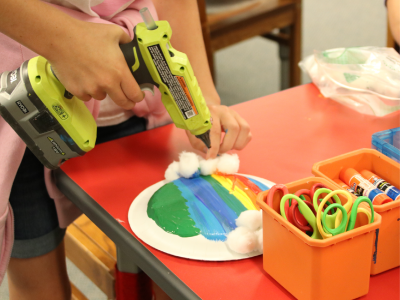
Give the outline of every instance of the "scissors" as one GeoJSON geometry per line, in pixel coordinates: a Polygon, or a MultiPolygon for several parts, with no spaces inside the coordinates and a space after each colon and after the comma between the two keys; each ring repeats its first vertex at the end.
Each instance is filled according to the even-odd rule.
{"type": "MultiPolygon", "coordinates": [[[[314,184],[310,190],[311,197],[311,201],[313,201],[313,198],[315,193],[317,189],[323,188],[328,189],[328,187],[321,183],[317,183],[315,184],[314,184]]],[[[330,205],[331,203],[327,202],[329,203],[326,203],[326,206],[330,205]]],[[[319,204],[322,200],[323,199],[319,199],[319,204]]],[[[329,211],[333,213],[334,211],[332,210],[327,211],[329,212],[329,211]]],[[[321,193],[317,194],[319,195],[323,194],[321,193]]]]}
{"type": "MultiPolygon", "coordinates": [[[[288,221],[304,232],[310,231],[312,229],[298,207],[297,201],[293,199],[289,199],[289,202],[285,202],[285,212],[287,216],[288,221]]],[[[316,216],[316,211],[312,204],[313,195],[315,194],[316,190],[322,188],[326,188],[325,184],[319,183],[315,183],[310,190],[304,189],[299,190],[294,194],[302,199],[305,203],[312,211],[316,216]],[[311,201],[307,201],[304,196],[308,196],[311,201]]],[[[330,210],[333,211],[335,210],[330,210]]]]}
{"type": "MultiPolygon", "coordinates": [[[[301,230],[305,232],[312,230],[312,227],[308,225],[308,222],[300,212],[296,211],[298,205],[296,200],[292,198],[286,203],[285,208],[285,215],[287,215],[287,220],[301,230]],[[290,203],[293,200],[290,207],[290,203]]],[[[267,198],[267,205],[273,207],[274,194],[279,191],[280,191],[284,196],[290,194],[286,186],[282,184],[277,184],[272,187],[269,191],[267,198]]],[[[310,194],[310,190],[303,189],[296,192],[295,195],[299,197],[304,197],[301,195],[308,195],[312,199],[310,194]]],[[[306,205],[310,206],[315,216],[316,212],[312,206],[311,202],[306,201],[306,205]]]]}
{"type": "MultiPolygon", "coordinates": [[[[295,198],[289,198],[289,201],[285,203],[284,207],[286,219],[295,226],[301,230],[305,232],[310,231],[313,229],[303,215],[295,198]]],[[[311,202],[306,200],[305,199],[304,195],[308,196],[311,201],[316,190],[320,188],[325,188],[326,186],[321,183],[315,183],[310,190],[306,189],[302,189],[297,191],[294,195],[295,195],[304,201],[304,202],[311,210],[314,215],[316,215],[316,211],[311,202]]],[[[269,192],[267,198],[267,204],[271,207],[273,207],[274,194],[278,191],[282,193],[282,197],[290,193],[289,192],[286,186],[282,184],[277,184],[272,187],[269,192]]]]}
{"type": "MultiPolygon", "coordinates": [[[[334,193],[329,197],[325,196],[324,200],[321,201],[323,202],[318,203],[318,198],[319,200],[320,195],[324,193],[330,195],[332,192],[332,190],[325,188],[320,188],[314,193],[313,198],[313,203],[314,207],[317,212],[317,216],[318,215],[318,211],[322,211],[323,208],[325,204],[329,199],[333,197],[334,202],[341,205],[341,201],[339,197],[336,195],[339,193],[334,193]]],[[[335,224],[336,218],[338,214],[338,209],[335,213],[326,216],[326,221],[329,227],[331,228],[335,228],[335,224]]],[[[347,201],[344,207],[346,214],[350,209],[353,203],[351,195],[347,192],[348,193],[343,194],[347,196],[347,201]]],[[[324,209],[328,212],[330,210],[324,209]]],[[[340,193],[338,194],[342,194],[344,193],[340,193]]]]}
{"type": "Polygon", "coordinates": [[[286,219],[287,219],[287,217],[285,211],[285,204],[289,199],[293,199],[297,201],[299,208],[305,219],[311,227],[313,231],[311,238],[316,239],[320,239],[322,238],[320,233],[317,227],[316,221],[316,217],[313,212],[305,202],[304,200],[295,195],[291,194],[287,194],[281,199],[280,206],[280,211],[282,216],[286,219]]]}
{"type": "MultiPolygon", "coordinates": [[[[305,232],[313,230],[311,226],[310,226],[298,207],[299,207],[297,201],[294,200],[290,207],[289,206],[289,202],[285,202],[285,212],[287,215],[288,220],[294,225],[301,230],[305,232]]],[[[295,195],[302,199],[307,206],[311,209],[314,215],[316,215],[316,212],[311,202],[306,200],[305,199],[304,195],[307,195],[311,200],[312,198],[311,190],[303,189],[296,191],[295,195]]]]}
{"type": "Polygon", "coordinates": [[[321,183],[318,183],[314,184],[310,190],[311,196],[312,198],[310,199],[313,199],[313,197],[317,189],[321,188],[325,188],[327,189],[328,187],[321,183]]]}
{"type": "Polygon", "coordinates": [[[273,206],[274,194],[278,191],[282,192],[283,196],[284,196],[290,193],[289,192],[286,186],[282,184],[277,184],[273,186],[272,186],[269,191],[268,193],[267,200],[267,205],[273,208],[273,206]]]}
{"type": "MultiPolygon", "coordinates": [[[[330,192],[322,201],[318,206],[316,218],[316,222],[318,230],[323,239],[325,239],[344,232],[354,229],[357,216],[357,213],[365,213],[368,219],[368,223],[372,223],[374,220],[374,213],[372,203],[368,198],[364,196],[360,197],[353,203],[351,194],[349,192],[342,190],[336,190],[330,192]],[[334,197],[335,203],[328,206],[322,214],[323,206],[331,197],[334,197]],[[342,206],[340,200],[336,194],[344,194],[347,198],[347,202],[342,206]],[[371,207],[371,212],[366,209],[358,206],[363,202],[366,202],[371,207]],[[337,208],[337,211],[331,215],[326,214],[333,208],[337,208]]],[[[314,207],[316,205],[319,194],[329,191],[328,189],[321,189],[316,192],[313,199],[314,207]]]]}

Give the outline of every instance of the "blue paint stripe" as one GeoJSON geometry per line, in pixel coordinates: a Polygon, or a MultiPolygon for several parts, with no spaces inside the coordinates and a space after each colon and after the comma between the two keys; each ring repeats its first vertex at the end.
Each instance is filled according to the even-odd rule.
{"type": "Polygon", "coordinates": [[[248,177],[247,178],[258,186],[262,191],[268,190],[271,189],[262,183],[252,178],[248,177]]]}
{"type": "Polygon", "coordinates": [[[199,177],[200,178],[185,179],[187,178],[180,178],[179,180],[189,188],[196,197],[198,199],[206,206],[219,222],[227,233],[231,231],[236,228],[235,221],[237,217],[236,213],[223,201],[215,191],[211,185],[205,180],[199,177]]]}
{"type": "Polygon", "coordinates": [[[217,219],[209,210],[204,204],[200,202],[186,185],[179,180],[175,180],[173,183],[176,185],[181,192],[183,197],[187,200],[186,204],[188,207],[189,212],[191,217],[195,223],[197,228],[199,228],[202,235],[206,238],[210,240],[219,241],[225,241],[226,239],[225,231],[217,219]]]}

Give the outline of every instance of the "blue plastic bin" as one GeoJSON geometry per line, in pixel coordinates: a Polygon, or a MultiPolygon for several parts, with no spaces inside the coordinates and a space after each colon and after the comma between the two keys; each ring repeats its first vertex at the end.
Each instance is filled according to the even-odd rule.
{"type": "Polygon", "coordinates": [[[400,127],[396,128],[378,132],[372,135],[372,148],[377,150],[382,153],[396,161],[400,163],[400,127]]]}

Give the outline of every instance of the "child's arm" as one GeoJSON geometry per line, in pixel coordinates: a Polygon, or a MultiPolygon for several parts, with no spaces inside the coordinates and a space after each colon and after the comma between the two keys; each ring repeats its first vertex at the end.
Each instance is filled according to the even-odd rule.
{"type": "MultiPolygon", "coordinates": [[[[211,139],[212,147],[208,152],[207,157],[215,157],[218,153],[222,153],[234,149],[241,150],[246,146],[251,139],[251,134],[249,125],[239,114],[227,107],[220,105],[220,99],[213,83],[208,63],[201,28],[198,9],[196,0],[152,0],[155,6],[160,20],[167,20],[171,25],[173,34],[171,40],[172,45],[178,50],[187,54],[202,91],[211,113],[213,120],[213,126],[211,132],[211,139]],[[227,132],[221,145],[220,143],[221,135],[221,129],[227,132]]],[[[203,143],[192,135],[188,134],[190,140],[193,147],[202,151],[205,147],[203,143]]]]}
{"type": "Polygon", "coordinates": [[[87,101],[93,98],[101,100],[108,94],[116,104],[126,109],[132,109],[135,103],[141,101],[144,96],[131,74],[118,44],[130,42],[130,37],[118,26],[90,23],[77,20],[49,5],[37,0],[0,0],[0,31],[28,48],[49,60],[56,74],[67,90],[81,99],[87,101]]]}

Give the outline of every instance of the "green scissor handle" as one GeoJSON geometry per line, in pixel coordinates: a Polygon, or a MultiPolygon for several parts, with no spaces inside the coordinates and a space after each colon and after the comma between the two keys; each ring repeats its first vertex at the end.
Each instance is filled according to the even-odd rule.
{"type": "Polygon", "coordinates": [[[322,219],[323,229],[328,232],[332,234],[334,236],[338,234],[342,233],[346,231],[347,219],[348,218],[346,209],[340,204],[336,203],[329,205],[327,209],[325,209],[324,214],[323,212],[322,219]],[[334,228],[329,228],[326,223],[326,217],[329,210],[333,209],[334,208],[338,208],[342,213],[343,217],[338,227],[334,228]]]}
{"type": "MultiPolygon", "coordinates": [[[[306,200],[304,196],[302,195],[298,196],[303,200],[305,201],[306,200]]],[[[290,198],[289,201],[289,208],[292,204],[292,198],[290,198]]]]}
{"type": "Polygon", "coordinates": [[[351,212],[349,222],[347,229],[347,231],[354,229],[355,224],[357,216],[357,211],[360,204],[360,203],[365,202],[369,204],[371,211],[371,218],[370,223],[373,223],[374,221],[374,211],[372,203],[370,199],[364,196],[361,196],[357,198],[354,203],[351,212]]]}
{"type": "Polygon", "coordinates": [[[293,194],[287,194],[281,199],[280,206],[280,211],[282,216],[287,220],[284,207],[285,206],[285,202],[289,199],[294,199],[298,202],[299,210],[301,209],[301,212],[305,218],[312,228],[313,229],[313,233],[310,238],[316,239],[320,239],[322,238],[317,228],[316,223],[316,218],[314,214],[309,207],[305,204],[303,200],[297,196],[293,194]]]}
{"type": "MultiPolygon", "coordinates": [[[[319,196],[324,193],[329,194],[333,191],[332,190],[325,188],[321,188],[317,190],[316,191],[313,196],[313,204],[316,211],[318,211],[318,207],[322,204],[318,203],[319,196]]],[[[326,224],[329,226],[327,227],[334,228],[335,226],[335,220],[337,216],[338,212],[337,210],[336,212],[331,215],[326,216],[326,224]]],[[[333,194],[333,199],[334,199],[336,203],[341,204],[340,198],[335,194],[334,196],[333,194]]],[[[326,209],[324,210],[328,211],[330,210],[326,209]]]]}

